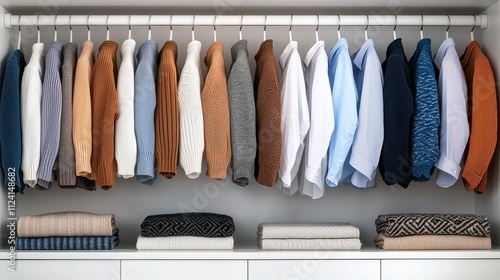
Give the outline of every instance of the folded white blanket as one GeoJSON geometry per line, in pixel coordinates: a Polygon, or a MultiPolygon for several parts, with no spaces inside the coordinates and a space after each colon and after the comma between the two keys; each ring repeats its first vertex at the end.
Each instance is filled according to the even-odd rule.
{"type": "Polygon", "coordinates": [[[160,237],[145,237],[139,236],[137,240],[136,246],[138,250],[232,250],[234,246],[234,240],[232,236],[228,237],[210,237],[182,236],[160,237]]]}
{"type": "Polygon", "coordinates": [[[361,249],[361,244],[360,240],[356,238],[348,239],[260,239],[259,237],[258,241],[259,245],[262,249],[275,250],[357,250],[361,249]]]}
{"type": "Polygon", "coordinates": [[[84,212],[60,212],[56,213],[50,213],[41,215],[25,216],[21,216],[18,221],[18,237],[48,237],[63,236],[67,237],[74,236],[112,236],[115,228],[115,218],[113,214],[107,214],[103,215],[84,212]]]}
{"type": "Polygon", "coordinates": [[[304,238],[313,239],[320,239],[329,238],[333,239],[342,238],[360,238],[360,232],[358,228],[353,226],[348,223],[263,223],[258,226],[258,237],[262,239],[268,239],[272,238],[281,239],[300,239],[304,238]]]}

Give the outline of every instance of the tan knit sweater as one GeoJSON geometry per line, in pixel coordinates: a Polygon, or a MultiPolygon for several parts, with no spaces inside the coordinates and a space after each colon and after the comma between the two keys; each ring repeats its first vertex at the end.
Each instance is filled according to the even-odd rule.
{"type": "Polygon", "coordinates": [[[177,172],[179,141],[180,134],[178,88],[178,82],[176,61],[178,54],[177,44],[173,41],[167,41],[164,45],[160,53],[160,62],[158,74],[158,84],[155,117],[155,138],[157,166],[159,173],[169,179],[175,176],[177,172]]]}
{"type": "Polygon", "coordinates": [[[92,152],[91,163],[93,172],[92,177],[96,179],[96,183],[104,189],[109,189],[115,184],[116,164],[114,154],[115,122],[119,115],[118,98],[116,88],[117,69],[116,62],[116,52],[118,48],[118,44],[113,41],[104,41],[99,48],[99,54],[93,69],[92,88],[92,152]]]}
{"type": "Polygon", "coordinates": [[[496,147],[498,123],[497,102],[496,90],[494,76],[489,62],[485,55],[481,52],[478,41],[472,41],[461,58],[461,61],[467,82],[470,108],[469,114],[470,130],[470,136],[463,174],[462,174],[466,190],[473,190],[478,193],[484,192],[487,181],[487,174],[488,168],[496,147]]]}
{"type": "Polygon", "coordinates": [[[82,46],[82,50],[79,58],[77,64],[75,75],[73,97],[73,130],[72,132],[75,151],[75,159],[76,163],[75,170],[77,176],[88,176],[92,171],[91,165],[92,143],[92,118],[91,95],[91,78],[94,61],[94,45],[92,41],[85,41],[82,46]]]}
{"type": "Polygon", "coordinates": [[[208,50],[204,61],[208,68],[205,84],[201,95],[204,124],[205,150],[205,156],[207,164],[207,175],[214,179],[225,179],[229,162],[231,158],[230,122],[227,83],[224,60],[224,47],[222,42],[218,41],[211,44],[208,50]]]}
{"type": "Polygon", "coordinates": [[[256,68],[255,81],[257,124],[257,136],[258,148],[255,172],[257,182],[263,185],[271,187],[275,181],[280,165],[282,140],[281,131],[281,122],[280,83],[278,77],[277,67],[273,51],[273,40],[267,40],[262,43],[258,52],[255,57],[257,64],[256,68]]]}

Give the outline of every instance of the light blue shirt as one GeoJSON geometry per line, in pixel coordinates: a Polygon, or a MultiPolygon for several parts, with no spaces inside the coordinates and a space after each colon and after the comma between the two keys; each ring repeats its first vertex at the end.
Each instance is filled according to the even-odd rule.
{"type": "Polygon", "coordinates": [[[348,156],[354,137],[358,123],[357,106],[357,90],[353,74],[352,63],[349,54],[347,41],[342,37],[331,50],[328,56],[329,62],[329,67],[328,71],[334,109],[335,129],[331,137],[328,153],[328,170],[326,178],[326,182],[330,187],[334,187],[338,185],[342,178],[344,164],[348,156]]]}
{"type": "Polygon", "coordinates": [[[354,77],[359,95],[358,119],[359,123],[353,142],[349,160],[345,162],[344,171],[345,183],[360,188],[376,187],[375,179],[376,171],[379,161],[384,138],[383,93],[383,74],[381,64],[374,46],[373,40],[369,39],[362,46],[359,51],[352,56],[353,68],[354,77]]]}

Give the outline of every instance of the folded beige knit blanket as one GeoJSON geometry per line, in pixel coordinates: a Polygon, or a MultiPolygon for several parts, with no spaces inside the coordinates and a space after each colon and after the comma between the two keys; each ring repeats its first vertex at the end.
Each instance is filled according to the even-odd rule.
{"type": "Polygon", "coordinates": [[[261,248],[265,250],[357,250],[361,249],[362,244],[358,238],[338,239],[262,239],[258,238],[257,240],[261,248]]]}
{"type": "Polygon", "coordinates": [[[480,237],[460,235],[420,235],[397,237],[388,237],[382,234],[378,234],[374,240],[377,247],[386,250],[487,250],[491,249],[491,237],[480,237]]]}
{"type": "Polygon", "coordinates": [[[50,213],[41,215],[27,216],[21,216],[18,221],[18,237],[42,237],[65,236],[112,236],[115,228],[115,219],[113,214],[103,214],[105,215],[83,212],[61,212],[57,213],[50,213]]]}
{"type": "Polygon", "coordinates": [[[347,223],[332,222],[330,223],[263,223],[259,225],[257,234],[259,238],[264,239],[324,239],[331,238],[329,239],[346,238],[360,238],[360,232],[358,228],[347,223]]]}

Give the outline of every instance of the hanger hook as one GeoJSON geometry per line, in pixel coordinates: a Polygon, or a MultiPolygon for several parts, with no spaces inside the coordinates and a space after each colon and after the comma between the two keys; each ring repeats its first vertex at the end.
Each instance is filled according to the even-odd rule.
{"type": "Polygon", "coordinates": [[[172,41],[173,35],[173,30],[172,25],[173,15],[170,15],[170,29],[169,40],[172,41]]]}
{"type": "Polygon", "coordinates": [[[393,31],[393,37],[395,41],[397,38],[397,36],[396,31],[398,23],[398,17],[399,16],[395,15],[395,23],[393,31]]]}
{"type": "Polygon", "coordinates": [[[19,49],[20,51],[21,47],[22,34],[21,27],[21,23],[22,15],[19,16],[18,34],[18,38],[17,49],[19,49]]]}
{"type": "Polygon", "coordinates": [[[128,39],[131,39],[131,17],[133,16],[129,15],[128,26],[128,39]]]}
{"type": "Polygon", "coordinates": [[[148,40],[151,40],[151,32],[152,34],[151,27],[152,15],[150,15],[148,25],[148,40]]]}
{"type": "Polygon", "coordinates": [[[193,19],[192,30],[192,41],[196,40],[195,39],[195,35],[194,33],[195,25],[196,15],[193,15],[193,19]]]}
{"type": "Polygon", "coordinates": [[[447,15],[448,19],[448,25],[446,31],[446,39],[450,38],[449,37],[449,31],[451,23],[451,19],[449,15],[447,15]]]}
{"type": "Polygon", "coordinates": [[[213,26],[214,30],[214,42],[218,41],[217,40],[216,29],[217,16],[219,15],[215,15],[214,20],[213,26]]]}
{"type": "Polygon", "coordinates": [[[291,22],[289,28],[289,39],[291,43],[292,41],[292,33],[293,17],[293,13],[291,16],[291,22]]]}
{"type": "Polygon", "coordinates": [[[72,21],[72,15],[70,15],[70,22],[69,26],[70,32],[70,43],[74,42],[73,41],[73,34],[72,23],[71,25],[72,21]]]}
{"type": "Polygon", "coordinates": [[[267,21],[267,15],[266,13],[265,18],[263,33],[263,37],[264,41],[266,41],[266,37],[267,21]]]}
{"type": "Polygon", "coordinates": [[[367,31],[370,24],[369,15],[366,15],[366,19],[367,21],[364,32],[365,37],[365,41],[369,40],[368,39],[368,35],[367,31]]]}
{"type": "Polygon", "coordinates": [[[87,29],[87,36],[88,34],[87,38],[88,37],[87,39],[89,42],[91,38],[90,34],[91,36],[90,32],[91,33],[90,31],[89,22],[90,15],[87,15],[87,19],[86,23],[87,29]]]}
{"type": "Polygon", "coordinates": [[[341,35],[340,31],[341,27],[341,18],[339,14],[337,15],[338,19],[338,27],[337,32],[339,41],[341,39],[341,35]]]}
{"type": "Polygon", "coordinates": [[[239,32],[239,37],[241,41],[242,39],[242,31],[243,19],[243,15],[241,15],[240,25],[239,32]]]}
{"type": "Polygon", "coordinates": [[[425,16],[421,15],[421,21],[420,36],[422,40],[423,38],[423,29],[424,21],[424,17],[425,16]]]}
{"type": "Polygon", "coordinates": [[[317,24],[315,32],[316,38],[316,42],[320,41],[319,40],[319,30],[318,32],[319,28],[320,20],[319,15],[317,15],[317,24]]]}
{"type": "Polygon", "coordinates": [[[109,29],[109,16],[108,14],[106,21],[106,31],[107,29],[106,34],[106,40],[109,40],[110,36],[108,35],[110,34],[109,29]]]}
{"type": "Polygon", "coordinates": [[[56,35],[58,35],[57,32],[57,21],[58,15],[55,15],[54,28],[54,41],[57,41],[58,36],[56,35]]]}
{"type": "Polygon", "coordinates": [[[474,21],[473,28],[471,30],[471,41],[472,41],[476,40],[474,38],[474,31],[476,26],[477,18],[475,14],[473,15],[474,17],[474,21]]]}

